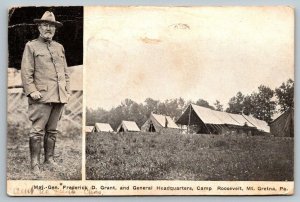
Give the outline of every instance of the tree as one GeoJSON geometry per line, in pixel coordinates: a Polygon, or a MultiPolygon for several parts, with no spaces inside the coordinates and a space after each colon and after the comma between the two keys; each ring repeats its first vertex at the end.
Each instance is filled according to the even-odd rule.
{"type": "Polygon", "coordinates": [[[165,103],[160,102],[158,105],[157,113],[160,114],[165,114],[163,115],[167,114],[167,108],[165,104],[165,103]]]}
{"type": "Polygon", "coordinates": [[[258,87],[258,93],[252,93],[251,96],[253,108],[252,112],[253,116],[257,118],[265,121],[268,122],[272,121],[272,117],[275,112],[276,106],[276,102],[272,100],[272,99],[274,95],[274,91],[268,87],[262,85],[258,87]]]}
{"type": "Polygon", "coordinates": [[[144,102],[145,104],[144,108],[145,108],[146,115],[147,117],[149,116],[151,112],[157,113],[158,105],[159,101],[157,100],[155,100],[151,98],[147,98],[144,102]]]}
{"type": "Polygon", "coordinates": [[[223,105],[219,102],[221,101],[217,100],[216,101],[214,104],[216,110],[219,111],[223,111],[223,105]]]}
{"type": "Polygon", "coordinates": [[[124,109],[125,108],[120,105],[115,108],[112,108],[108,113],[109,116],[108,116],[107,120],[103,121],[105,123],[110,123],[113,129],[116,130],[118,126],[122,121],[122,120],[126,120],[127,116],[125,113],[124,109]]]}
{"type": "Polygon", "coordinates": [[[178,100],[178,106],[180,110],[183,110],[185,108],[186,104],[185,100],[184,99],[180,97],[178,100]]]}
{"type": "Polygon", "coordinates": [[[105,122],[102,120],[107,120],[108,116],[109,115],[107,111],[101,108],[99,108],[95,110],[87,108],[86,115],[86,125],[93,125],[97,122],[105,122]]]}
{"type": "Polygon", "coordinates": [[[135,121],[137,124],[137,125],[141,127],[144,122],[146,121],[146,118],[143,113],[143,106],[136,103],[134,103],[130,106],[129,113],[129,117],[127,117],[127,120],[131,121],[135,121]]]}
{"type": "Polygon", "coordinates": [[[273,102],[274,91],[268,87],[263,85],[262,85],[258,87],[258,92],[254,92],[250,95],[244,95],[240,92],[238,92],[236,96],[231,98],[229,102],[229,107],[225,110],[230,113],[252,115],[257,118],[264,121],[269,122],[272,120],[271,118],[275,112],[276,104],[275,100],[273,102]]]}
{"type": "Polygon", "coordinates": [[[168,99],[170,100],[166,100],[165,103],[167,113],[165,113],[171,117],[177,117],[177,114],[179,110],[178,111],[179,107],[179,104],[177,99],[168,99]]]}
{"type": "Polygon", "coordinates": [[[242,113],[246,115],[249,115],[255,113],[253,112],[254,110],[254,105],[253,96],[249,95],[245,95],[247,96],[244,96],[243,105],[243,109],[242,113]]]}
{"type": "Polygon", "coordinates": [[[202,99],[198,99],[195,104],[199,106],[206,107],[207,108],[214,109],[214,107],[209,105],[209,104],[206,100],[202,99]]]}
{"type": "Polygon", "coordinates": [[[277,103],[280,107],[279,111],[284,112],[288,109],[294,106],[294,82],[292,79],[288,79],[286,83],[282,83],[280,87],[276,88],[275,89],[275,94],[277,98],[277,103]]]}
{"type": "Polygon", "coordinates": [[[242,114],[243,112],[244,105],[243,107],[244,98],[245,96],[240,92],[238,92],[235,96],[230,99],[228,104],[229,106],[226,110],[226,112],[237,114],[242,114]]]}

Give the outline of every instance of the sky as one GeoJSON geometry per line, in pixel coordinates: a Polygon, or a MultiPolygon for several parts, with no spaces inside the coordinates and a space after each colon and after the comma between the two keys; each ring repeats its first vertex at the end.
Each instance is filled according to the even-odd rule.
{"type": "Polygon", "coordinates": [[[206,99],[212,106],[217,99],[226,107],[230,98],[240,91],[244,94],[251,94],[261,84],[268,86],[273,89],[290,78],[294,79],[294,13],[292,8],[285,7],[133,7],[85,7],[84,14],[84,58],[86,107],[96,109],[100,107],[108,110],[119,105],[123,99],[129,98],[141,104],[148,97],[162,101],[169,99],[182,97],[186,100],[206,99]]]}

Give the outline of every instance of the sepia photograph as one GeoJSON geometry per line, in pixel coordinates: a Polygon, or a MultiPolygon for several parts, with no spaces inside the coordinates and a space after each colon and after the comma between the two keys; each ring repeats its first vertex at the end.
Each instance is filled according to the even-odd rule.
{"type": "Polygon", "coordinates": [[[295,9],[288,6],[103,6],[67,6],[33,7],[12,7],[8,9],[7,117],[7,195],[12,196],[94,196],[229,195],[294,195],[294,160],[295,60],[295,9]]]}
{"type": "MultiPolygon", "coordinates": [[[[86,94],[86,179],[115,181],[132,180],[167,180],[171,186],[173,181],[283,181],[294,181],[294,12],[291,7],[272,7],[85,7],[84,39],[85,49],[85,63],[87,83],[85,90],[86,94]]],[[[258,189],[276,190],[269,186],[258,189]]]]}
{"type": "Polygon", "coordinates": [[[83,81],[83,7],[11,7],[8,12],[8,42],[9,46],[7,100],[7,180],[80,180],[82,176],[82,125],[83,81]]]}

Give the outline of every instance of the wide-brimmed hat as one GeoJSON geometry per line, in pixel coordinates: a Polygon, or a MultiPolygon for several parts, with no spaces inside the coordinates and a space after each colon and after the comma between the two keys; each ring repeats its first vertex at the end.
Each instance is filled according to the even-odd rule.
{"type": "Polygon", "coordinates": [[[49,23],[55,25],[57,27],[61,27],[63,24],[60,22],[55,20],[55,17],[53,13],[49,11],[46,11],[41,18],[42,19],[34,19],[34,22],[39,24],[42,23],[49,23]]]}

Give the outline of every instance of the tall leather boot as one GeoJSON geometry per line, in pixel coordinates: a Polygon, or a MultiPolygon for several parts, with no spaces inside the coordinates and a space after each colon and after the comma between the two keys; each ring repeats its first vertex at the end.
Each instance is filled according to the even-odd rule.
{"type": "Polygon", "coordinates": [[[30,153],[31,161],[31,169],[34,174],[39,174],[40,172],[40,167],[39,169],[40,164],[40,160],[41,146],[41,137],[37,136],[33,136],[35,137],[30,137],[29,140],[30,153]]]}
{"type": "Polygon", "coordinates": [[[54,161],[54,153],[56,138],[56,134],[46,133],[44,139],[44,148],[45,158],[44,163],[47,164],[51,164],[55,166],[59,165],[54,161]]]}

